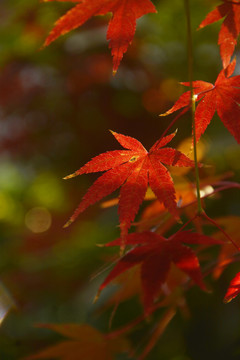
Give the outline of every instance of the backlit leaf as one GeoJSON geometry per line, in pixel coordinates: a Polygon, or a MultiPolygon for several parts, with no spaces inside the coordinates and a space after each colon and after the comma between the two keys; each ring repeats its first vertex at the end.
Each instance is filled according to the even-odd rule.
{"type": "Polygon", "coordinates": [[[88,207],[114,191],[121,186],[118,211],[119,211],[120,224],[122,239],[126,236],[129,229],[138,211],[139,207],[143,201],[149,184],[157,198],[174,217],[178,218],[173,181],[169,172],[163,164],[174,166],[193,167],[195,163],[185,155],[175,149],[169,148],[161,148],[162,145],[166,145],[174,137],[175,133],[165,137],[155,143],[148,153],[140,142],[133,138],[113,132],[112,133],[121,145],[130,150],[124,151],[110,151],[94,158],[89,162],[74,173],[66,177],[66,179],[76,176],[80,174],[98,171],[108,171],[100,176],[88,190],[75,212],[66,225],[67,226],[75,220],[79,214],[88,207]]]}
{"type": "MultiPolygon", "coordinates": [[[[132,41],[135,33],[136,25],[136,20],[147,13],[153,13],[157,11],[150,0],[71,0],[71,2],[78,3],[56,22],[54,27],[47,38],[44,44],[46,46],[59,37],[82,25],[93,16],[98,15],[104,15],[108,13],[112,13],[112,17],[109,23],[107,34],[107,40],[109,40],[109,45],[113,58],[113,72],[116,72],[124,54],[126,52],[129,45],[132,41]]],[[[44,0],[46,2],[53,1],[55,0],[44,0]]],[[[56,0],[59,1],[70,1],[68,0],[56,0]]]]}

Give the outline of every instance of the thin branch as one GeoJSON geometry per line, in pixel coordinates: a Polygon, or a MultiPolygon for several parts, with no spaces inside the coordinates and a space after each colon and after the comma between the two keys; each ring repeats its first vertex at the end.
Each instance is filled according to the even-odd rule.
{"type": "Polygon", "coordinates": [[[187,31],[188,53],[188,73],[190,86],[191,102],[192,127],[193,133],[194,160],[195,166],[196,186],[197,194],[198,214],[201,214],[203,211],[201,203],[200,190],[200,184],[198,167],[197,152],[196,130],[195,121],[195,97],[193,87],[193,49],[192,42],[191,21],[189,1],[190,0],[184,0],[185,9],[187,24],[187,31]]]}

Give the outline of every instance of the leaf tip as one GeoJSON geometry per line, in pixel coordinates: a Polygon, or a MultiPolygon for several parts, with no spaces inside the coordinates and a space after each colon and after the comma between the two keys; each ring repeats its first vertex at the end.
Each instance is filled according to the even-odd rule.
{"type": "Polygon", "coordinates": [[[41,51],[46,47],[45,42],[40,46],[39,51],[41,51]]]}
{"type": "Polygon", "coordinates": [[[47,37],[44,42],[40,48],[42,50],[48,46],[49,45],[51,41],[50,42],[49,37],[47,37]]]}
{"type": "Polygon", "coordinates": [[[232,298],[226,297],[224,297],[223,302],[225,304],[229,304],[227,303],[232,302],[230,301],[234,298],[230,297],[232,298]]]}
{"type": "Polygon", "coordinates": [[[73,222],[73,220],[71,219],[69,220],[64,224],[63,228],[66,228],[70,226],[73,222]]]}
{"type": "Polygon", "coordinates": [[[166,113],[159,114],[159,117],[162,117],[167,116],[171,113],[168,111],[164,112],[166,113]]]}
{"type": "Polygon", "coordinates": [[[118,133],[114,131],[109,129],[110,133],[116,138],[118,134],[118,133]]]}
{"type": "Polygon", "coordinates": [[[98,300],[101,293],[101,289],[99,289],[93,300],[93,304],[95,304],[98,300]]]}
{"type": "Polygon", "coordinates": [[[69,179],[77,176],[79,174],[76,172],[73,173],[64,177],[63,176],[63,180],[69,179]]]}

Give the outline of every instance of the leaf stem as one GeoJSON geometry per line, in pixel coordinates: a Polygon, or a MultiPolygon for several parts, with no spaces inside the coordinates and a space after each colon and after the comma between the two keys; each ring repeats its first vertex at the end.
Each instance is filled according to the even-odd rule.
{"type": "Polygon", "coordinates": [[[191,218],[178,230],[177,231],[174,235],[170,236],[169,240],[171,238],[180,232],[183,231],[183,230],[187,225],[198,217],[198,214],[196,214],[191,218]]]}
{"type": "Polygon", "coordinates": [[[192,122],[193,140],[194,160],[195,166],[196,188],[197,194],[198,214],[201,214],[203,211],[201,203],[200,192],[200,185],[198,165],[197,156],[197,145],[196,136],[195,113],[195,97],[193,87],[193,48],[192,43],[191,22],[190,9],[189,0],[184,0],[185,10],[187,25],[187,32],[188,54],[188,74],[190,86],[191,102],[191,110],[192,122]]]}
{"type": "Polygon", "coordinates": [[[205,212],[202,212],[201,216],[211,223],[221,231],[224,235],[235,247],[239,252],[240,250],[240,248],[235,241],[233,241],[231,237],[214,221],[216,220],[214,220],[208,216],[207,215],[205,212]]]}

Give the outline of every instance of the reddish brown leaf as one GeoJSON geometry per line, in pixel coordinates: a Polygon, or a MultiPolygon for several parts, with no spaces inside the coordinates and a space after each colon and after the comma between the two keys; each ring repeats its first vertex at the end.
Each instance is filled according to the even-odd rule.
{"type": "MultiPolygon", "coordinates": [[[[195,244],[214,245],[222,245],[226,243],[227,242],[220,239],[217,239],[207,236],[203,234],[198,233],[194,233],[194,234],[190,231],[180,231],[182,232],[178,232],[172,236],[176,242],[191,244],[195,244]]],[[[172,239],[172,237],[169,238],[172,239]]]]}
{"type": "MultiPolygon", "coordinates": [[[[135,33],[136,25],[136,19],[148,13],[153,13],[157,11],[150,0],[69,0],[56,0],[59,1],[69,1],[79,3],[70,10],[56,22],[54,27],[47,38],[44,44],[46,46],[56,39],[61,35],[65,34],[74,29],[82,25],[93,16],[98,15],[104,15],[110,12],[112,13],[112,17],[109,23],[107,34],[107,40],[109,40],[109,45],[113,58],[113,72],[116,72],[124,54],[126,52],[129,45],[132,41],[135,33]]],[[[43,0],[47,2],[55,0],[43,0]]]]}
{"type": "Polygon", "coordinates": [[[223,4],[219,5],[212,11],[206,17],[199,26],[199,29],[204,27],[217,21],[223,18],[225,18],[223,22],[219,33],[218,42],[220,46],[220,52],[224,68],[226,68],[229,64],[236,45],[238,36],[240,32],[240,1],[238,0],[231,1],[227,0],[222,0],[223,4]]]}
{"type": "MultiPolygon", "coordinates": [[[[141,266],[141,278],[144,301],[144,307],[146,312],[150,311],[152,305],[154,300],[160,292],[162,286],[165,282],[172,262],[181,270],[186,274],[202,289],[206,289],[204,285],[199,263],[197,257],[192,249],[183,244],[183,242],[193,244],[208,244],[209,246],[217,244],[222,244],[222,241],[216,240],[210,237],[193,233],[188,231],[179,232],[167,239],[155,233],[146,231],[142,233],[134,233],[127,236],[126,241],[126,245],[135,245],[135,247],[128,252],[120,259],[101,285],[99,290],[102,291],[111,281],[124,272],[138,264],[141,266]]],[[[121,238],[107,244],[105,246],[121,246],[121,238]]]]}
{"type": "MultiPolygon", "coordinates": [[[[203,81],[193,81],[194,92],[196,99],[199,103],[196,109],[195,117],[196,129],[196,139],[199,140],[201,136],[205,131],[215,112],[217,112],[224,125],[235,138],[238,143],[240,143],[240,124],[239,120],[240,116],[240,76],[230,77],[235,69],[236,61],[236,60],[229,64],[227,68],[222,70],[218,76],[214,85],[203,81]]],[[[164,115],[170,114],[184,107],[190,106],[190,92],[188,91],[180,96],[180,97],[171,109],[168,110],[164,115]]],[[[189,83],[183,83],[183,85],[189,86],[189,83]]]]}
{"type": "Polygon", "coordinates": [[[231,301],[233,299],[238,295],[239,295],[240,291],[240,271],[232,280],[230,283],[229,287],[224,297],[224,302],[227,303],[231,301]]]}
{"type": "Polygon", "coordinates": [[[175,191],[172,179],[167,169],[162,163],[174,166],[185,166],[194,167],[194,162],[177,150],[170,148],[161,148],[162,145],[166,145],[176,134],[169,135],[159,141],[147,152],[140,142],[133,138],[112,132],[120,144],[129,150],[110,151],[96,157],[73,174],[66,177],[66,179],[76,176],[80,174],[98,171],[108,171],[99,177],[89,189],[66,226],[75,220],[77,216],[89,206],[100,200],[121,186],[119,202],[119,214],[122,239],[126,236],[129,229],[144,198],[149,182],[149,184],[159,201],[163,203],[166,209],[177,218],[178,216],[175,198],[175,191]]]}
{"type": "Polygon", "coordinates": [[[202,275],[200,271],[198,271],[199,267],[199,264],[197,256],[195,254],[192,249],[182,244],[175,248],[175,250],[172,255],[172,260],[178,268],[184,272],[191,278],[192,278],[197,285],[204,290],[206,290],[205,286],[202,279],[202,275]]]}
{"type": "Polygon", "coordinates": [[[157,251],[146,257],[142,263],[141,270],[141,278],[142,288],[144,289],[143,296],[143,303],[146,310],[150,309],[152,305],[153,301],[159,294],[160,288],[161,290],[161,285],[165,283],[170,269],[171,259],[171,255],[161,249],[157,251]]]}

